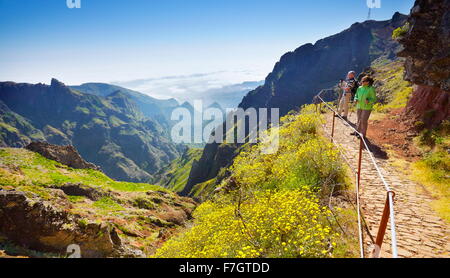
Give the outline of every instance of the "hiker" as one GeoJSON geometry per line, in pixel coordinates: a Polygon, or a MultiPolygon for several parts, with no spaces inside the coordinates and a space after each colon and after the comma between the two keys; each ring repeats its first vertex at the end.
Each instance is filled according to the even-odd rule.
{"type": "Polygon", "coordinates": [[[351,102],[353,95],[358,87],[358,84],[355,78],[356,73],[354,71],[350,71],[347,75],[346,79],[343,83],[343,92],[339,102],[338,113],[343,119],[347,120],[349,108],[349,103],[351,102]]]}
{"type": "MultiPolygon", "coordinates": [[[[355,99],[357,111],[357,128],[358,132],[362,134],[365,139],[368,126],[368,121],[374,105],[377,100],[375,89],[372,85],[373,85],[374,81],[370,76],[364,76],[361,81],[362,85],[358,89],[356,93],[355,99]]],[[[355,131],[350,135],[359,136],[355,131]]]]}

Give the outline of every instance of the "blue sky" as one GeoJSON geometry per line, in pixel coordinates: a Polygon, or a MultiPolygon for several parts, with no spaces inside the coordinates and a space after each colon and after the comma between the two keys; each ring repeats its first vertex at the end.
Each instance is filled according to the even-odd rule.
{"type": "MultiPolygon", "coordinates": [[[[184,76],[199,73],[207,74],[226,71],[227,83],[240,82],[247,80],[262,80],[271,70],[282,54],[292,50],[305,43],[311,42],[342,31],[355,22],[366,20],[368,11],[366,0],[197,0],[81,0],[81,9],[68,9],[65,0],[0,0],[0,81],[39,82],[49,83],[53,76],[68,84],[77,84],[85,82],[122,82],[138,79],[157,78],[167,76],[184,76]]],[[[414,0],[381,0],[381,8],[372,10],[373,19],[381,20],[390,19],[396,10],[408,14],[414,0]]]]}

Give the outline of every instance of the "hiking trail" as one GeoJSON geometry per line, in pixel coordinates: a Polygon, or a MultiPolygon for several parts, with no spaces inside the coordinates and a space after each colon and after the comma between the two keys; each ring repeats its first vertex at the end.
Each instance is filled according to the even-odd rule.
{"type": "MultiPolygon", "coordinates": [[[[375,156],[376,161],[387,182],[396,194],[394,204],[398,252],[398,258],[423,258],[450,257],[450,226],[430,207],[433,198],[423,186],[406,178],[390,165],[389,160],[375,156]]],[[[361,209],[372,236],[376,238],[377,233],[386,200],[386,191],[382,182],[377,174],[376,170],[370,159],[368,152],[364,149],[362,159],[361,184],[360,189],[361,209]]],[[[353,131],[341,120],[336,117],[334,139],[335,144],[339,146],[351,165],[357,168],[360,140],[356,137],[349,134],[353,131]]],[[[391,232],[390,225],[388,225],[381,251],[381,258],[392,258],[391,247],[391,232]]],[[[369,253],[373,248],[373,244],[366,232],[364,238],[365,257],[370,257],[369,253]]],[[[328,135],[331,131],[333,113],[327,113],[325,131],[328,135]]],[[[356,116],[353,112],[349,118],[349,123],[356,123],[356,116]]],[[[371,149],[377,147],[371,145],[371,149]]]]}

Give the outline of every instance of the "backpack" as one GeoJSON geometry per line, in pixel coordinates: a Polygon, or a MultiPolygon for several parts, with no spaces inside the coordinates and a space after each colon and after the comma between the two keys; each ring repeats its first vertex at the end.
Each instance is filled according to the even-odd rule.
{"type": "Polygon", "coordinates": [[[354,78],[350,80],[347,81],[353,81],[353,85],[351,89],[351,100],[353,103],[353,100],[359,87],[359,85],[358,81],[354,78]]]}

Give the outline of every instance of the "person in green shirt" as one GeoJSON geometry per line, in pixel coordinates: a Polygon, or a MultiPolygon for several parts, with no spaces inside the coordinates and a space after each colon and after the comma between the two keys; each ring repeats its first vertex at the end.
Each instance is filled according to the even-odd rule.
{"type": "MultiPolygon", "coordinates": [[[[370,76],[363,77],[361,83],[363,84],[358,89],[355,96],[355,100],[357,111],[357,128],[358,132],[362,134],[365,138],[367,131],[368,125],[368,121],[371,113],[373,109],[373,106],[377,100],[375,88],[372,85],[374,81],[370,76]]],[[[357,135],[356,133],[352,133],[352,135],[357,135]]]]}

